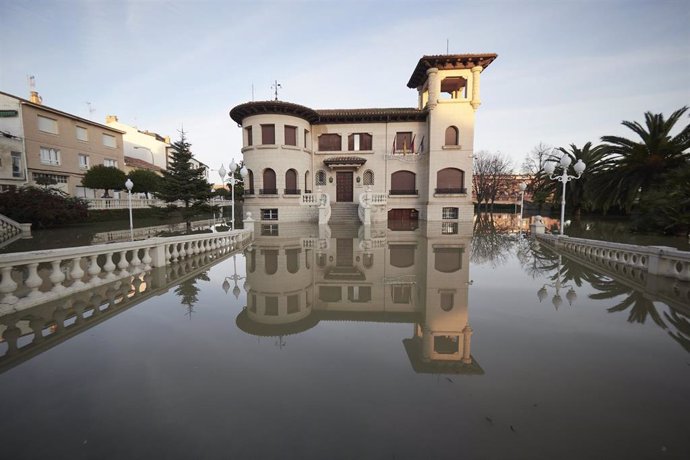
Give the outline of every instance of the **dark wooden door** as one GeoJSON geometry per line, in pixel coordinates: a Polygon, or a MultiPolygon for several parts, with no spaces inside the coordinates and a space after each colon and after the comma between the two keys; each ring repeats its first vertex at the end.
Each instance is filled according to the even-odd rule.
{"type": "Polygon", "coordinates": [[[353,172],[337,172],[336,177],[336,202],[353,202],[353,172]]]}

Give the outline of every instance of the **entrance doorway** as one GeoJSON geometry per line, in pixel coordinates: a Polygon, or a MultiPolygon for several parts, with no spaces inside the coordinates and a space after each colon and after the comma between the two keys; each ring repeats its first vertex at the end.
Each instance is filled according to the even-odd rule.
{"type": "Polygon", "coordinates": [[[353,202],[353,174],[350,170],[349,172],[336,172],[336,202],[353,202]]]}

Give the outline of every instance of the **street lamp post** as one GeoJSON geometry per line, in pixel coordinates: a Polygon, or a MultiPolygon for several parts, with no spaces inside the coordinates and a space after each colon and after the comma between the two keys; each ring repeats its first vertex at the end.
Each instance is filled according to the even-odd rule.
{"type": "Polygon", "coordinates": [[[521,193],[520,214],[519,227],[521,231],[522,229],[523,214],[524,200],[524,194],[527,187],[527,183],[521,182],[518,187],[521,193]]]}
{"type": "Polygon", "coordinates": [[[234,283],[234,287],[232,292],[236,299],[239,298],[239,294],[242,292],[238,286],[238,281],[246,278],[237,274],[235,255],[233,255],[233,260],[234,274],[230,276],[225,277],[222,287],[225,292],[227,293],[229,289],[230,285],[228,280],[232,280],[234,283]]]}
{"type": "Polygon", "coordinates": [[[129,211],[130,231],[131,241],[135,240],[134,239],[133,234],[133,219],[132,214],[131,193],[134,183],[130,180],[132,179],[128,178],[125,183],[125,185],[128,191],[128,205],[129,211]]]}
{"type": "MultiPolygon", "coordinates": [[[[234,176],[237,169],[237,165],[233,158],[229,166],[230,170],[229,172],[228,183],[231,188],[231,229],[235,230],[234,221],[235,216],[234,209],[235,204],[234,193],[234,189],[236,184],[240,183],[244,183],[244,179],[248,176],[248,170],[244,165],[240,170],[240,174],[243,179],[238,179],[234,176]]],[[[222,165],[218,172],[221,178],[224,184],[224,179],[226,172],[222,165]]]]}
{"type": "Polygon", "coordinates": [[[565,207],[566,189],[566,184],[573,179],[579,179],[587,166],[579,159],[573,167],[576,174],[576,176],[572,176],[567,174],[570,165],[572,160],[568,154],[564,154],[559,161],[563,171],[560,176],[554,176],[556,165],[554,161],[549,161],[544,164],[544,170],[551,180],[556,180],[562,183],[561,217],[560,222],[560,235],[564,234],[565,207]]]}

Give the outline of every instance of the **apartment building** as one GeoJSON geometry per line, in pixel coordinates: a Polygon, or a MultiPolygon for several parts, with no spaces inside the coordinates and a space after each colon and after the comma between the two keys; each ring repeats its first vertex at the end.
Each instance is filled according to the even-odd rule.
{"type": "MultiPolygon", "coordinates": [[[[30,101],[9,94],[0,92],[4,104],[14,103],[18,109],[22,133],[15,135],[21,138],[23,157],[26,161],[27,183],[34,185],[39,178],[51,178],[57,183],[56,187],[71,195],[83,197],[96,197],[96,191],[82,187],[81,180],[85,172],[92,166],[101,164],[120,168],[124,168],[123,139],[123,131],[43,105],[42,99],[36,91],[31,91],[30,101]]],[[[0,131],[5,132],[11,130],[13,123],[16,129],[17,120],[0,117],[0,131]]]]}
{"type": "Polygon", "coordinates": [[[24,149],[23,130],[22,119],[20,115],[21,111],[21,106],[19,101],[0,92],[0,191],[10,187],[24,186],[27,182],[26,158],[24,149]]]}
{"type": "Polygon", "coordinates": [[[243,130],[243,159],[249,173],[245,186],[245,209],[262,221],[312,221],[316,218],[312,208],[306,206],[299,196],[317,191],[327,194],[334,216],[340,219],[357,219],[357,209],[364,191],[385,197],[385,209],[374,214],[374,221],[390,220],[471,221],[473,214],[471,187],[475,114],[480,104],[480,74],[497,58],[496,54],[425,55],[419,60],[406,86],[417,91],[417,106],[398,108],[367,108],[319,110],[283,101],[254,101],[234,106],[229,115],[243,130]]]}
{"type": "Polygon", "coordinates": [[[170,137],[161,135],[155,132],[145,130],[141,130],[136,127],[120,122],[116,115],[108,115],[106,118],[106,125],[112,128],[123,131],[123,147],[126,165],[132,169],[146,169],[158,171],[167,169],[167,161],[171,144],[170,137]]]}

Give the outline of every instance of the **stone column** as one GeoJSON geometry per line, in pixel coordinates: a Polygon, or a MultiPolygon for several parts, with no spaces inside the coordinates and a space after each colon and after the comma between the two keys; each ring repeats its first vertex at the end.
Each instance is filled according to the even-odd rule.
{"type": "Polygon", "coordinates": [[[481,66],[474,66],[471,70],[473,77],[472,90],[472,94],[471,105],[475,111],[481,104],[480,97],[480,73],[484,68],[481,66]]]}
{"type": "Polygon", "coordinates": [[[469,324],[462,330],[463,338],[463,347],[462,362],[468,364],[472,363],[471,354],[471,336],[473,331],[469,324]]]}
{"type": "Polygon", "coordinates": [[[428,96],[427,107],[430,109],[432,109],[437,105],[440,94],[440,81],[438,75],[438,68],[431,68],[427,70],[427,80],[428,96]]]}

